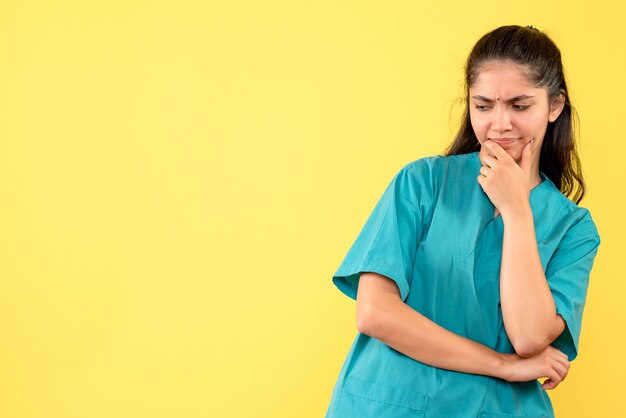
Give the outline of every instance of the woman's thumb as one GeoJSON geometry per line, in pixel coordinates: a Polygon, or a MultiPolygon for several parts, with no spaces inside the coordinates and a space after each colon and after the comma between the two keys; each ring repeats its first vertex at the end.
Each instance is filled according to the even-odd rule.
{"type": "Polygon", "coordinates": [[[522,151],[520,166],[525,173],[529,174],[531,169],[532,161],[532,152],[534,145],[534,139],[530,140],[524,147],[522,151]]]}

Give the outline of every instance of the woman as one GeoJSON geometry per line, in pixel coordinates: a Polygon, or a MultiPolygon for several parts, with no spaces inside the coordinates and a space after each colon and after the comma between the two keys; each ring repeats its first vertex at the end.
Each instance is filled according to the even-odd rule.
{"type": "Polygon", "coordinates": [[[601,240],[588,210],[577,205],[586,192],[574,141],[572,112],[558,48],[547,36],[533,27],[505,26],[484,35],[472,49],[466,65],[466,112],[460,131],[445,155],[422,158],[405,165],[391,181],[332,279],[341,292],[356,300],[357,335],[339,375],[326,416],[330,418],[371,417],[554,417],[554,412],[546,390],[554,389],[567,375],[571,361],[577,356],[582,316],[591,268],[601,240]],[[537,379],[548,377],[542,385],[537,379]]]}

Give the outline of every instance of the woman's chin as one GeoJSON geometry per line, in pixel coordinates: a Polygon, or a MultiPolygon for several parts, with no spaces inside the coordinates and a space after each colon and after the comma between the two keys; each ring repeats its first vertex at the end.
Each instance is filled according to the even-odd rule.
{"type": "Polygon", "coordinates": [[[515,162],[519,165],[520,165],[521,161],[521,153],[517,152],[515,152],[509,151],[511,152],[507,152],[515,162]]]}

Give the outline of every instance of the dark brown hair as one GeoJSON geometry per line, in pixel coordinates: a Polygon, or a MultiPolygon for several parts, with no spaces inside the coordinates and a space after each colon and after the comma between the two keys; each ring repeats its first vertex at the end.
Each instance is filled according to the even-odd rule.
{"type": "Polygon", "coordinates": [[[576,148],[575,124],[578,120],[570,101],[562,64],[560,50],[548,36],[531,26],[523,27],[514,25],[500,27],[484,35],[472,49],[465,66],[465,95],[463,99],[465,108],[460,127],[454,141],[445,151],[445,155],[464,154],[479,151],[481,147],[471,125],[469,106],[469,89],[474,83],[482,65],[489,61],[511,61],[524,66],[529,70],[527,74],[529,81],[538,88],[546,88],[549,101],[558,100],[561,94],[565,97],[564,109],[556,120],[548,123],[540,154],[539,169],[567,196],[578,204],[585,194],[585,186],[579,157],[576,148]]]}

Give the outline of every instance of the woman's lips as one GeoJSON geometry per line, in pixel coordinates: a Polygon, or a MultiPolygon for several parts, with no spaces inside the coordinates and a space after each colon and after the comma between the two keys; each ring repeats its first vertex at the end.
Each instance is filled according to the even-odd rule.
{"type": "Polygon", "coordinates": [[[519,139],[517,138],[489,138],[492,140],[502,146],[503,145],[508,145],[513,143],[517,141],[519,139]]]}

